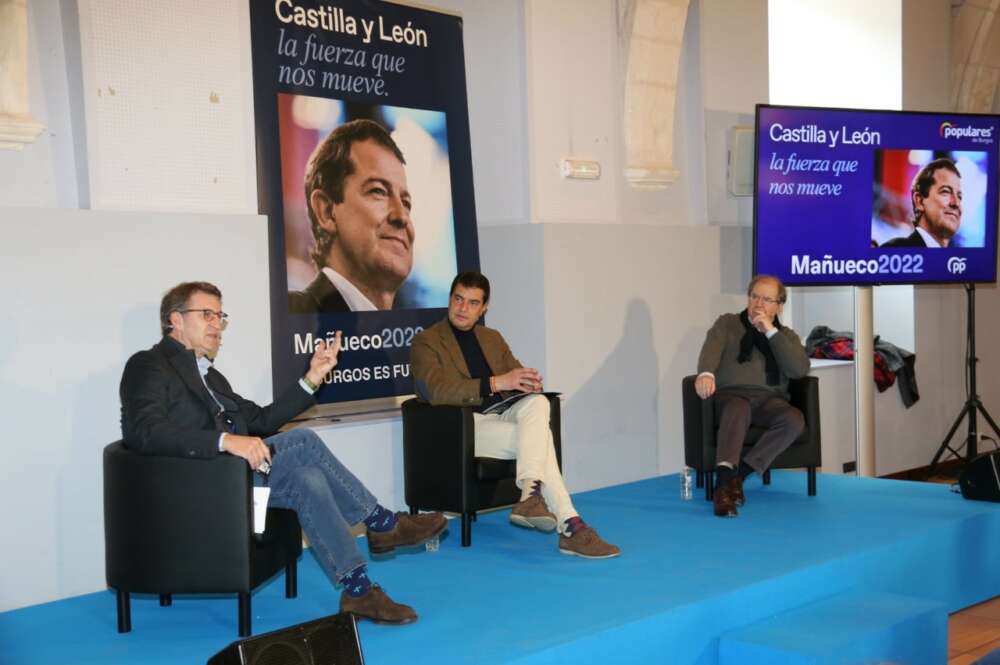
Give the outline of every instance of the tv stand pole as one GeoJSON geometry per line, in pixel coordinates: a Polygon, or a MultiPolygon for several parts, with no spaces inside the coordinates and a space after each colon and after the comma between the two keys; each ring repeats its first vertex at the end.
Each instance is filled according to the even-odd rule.
{"type": "Polygon", "coordinates": [[[874,383],[872,379],[874,367],[874,291],[872,285],[853,287],[855,333],[854,338],[855,349],[854,358],[855,384],[856,473],[858,477],[876,477],[876,437],[874,400],[875,396],[874,383]]]}

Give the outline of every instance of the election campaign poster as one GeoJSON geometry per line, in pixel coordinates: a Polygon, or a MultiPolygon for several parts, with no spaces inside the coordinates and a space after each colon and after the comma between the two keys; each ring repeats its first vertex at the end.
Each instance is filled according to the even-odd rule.
{"type": "Polygon", "coordinates": [[[316,394],[319,404],[338,404],[413,394],[408,358],[414,335],[445,316],[451,280],[459,270],[479,269],[461,20],[458,16],[394,3],[371,0],[250,0],[259,203],[260,212],[268,217],[272,361],[275,392],[301,377],[318,342],[343,335],[339,362],[316,394]]]}
{"type": "Polygon", "coordinates": [[[880,111],[769,106],[757,108],[754,250],[755,272],[772,273],[788,284],[901,284],[966,282],[996,281],[999,116],[988,115],[880,111]]]}

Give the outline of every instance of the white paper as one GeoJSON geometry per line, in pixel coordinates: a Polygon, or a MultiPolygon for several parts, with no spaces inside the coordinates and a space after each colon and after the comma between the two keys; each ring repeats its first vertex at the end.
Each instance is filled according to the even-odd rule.
{"type": "Polygon", "coordinates": [[[254,532],[259,534],[265,532],[267,505],[271,487],[253,487],[253,502],[254,532]]]}

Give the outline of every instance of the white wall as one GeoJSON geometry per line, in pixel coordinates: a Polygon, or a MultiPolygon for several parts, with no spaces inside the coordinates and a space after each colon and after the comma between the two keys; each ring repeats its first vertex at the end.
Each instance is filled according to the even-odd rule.
{"type": "Polygon", "coordinates": [[[615,2],[596,0],[581,3],[575,0],[525,0],[525,33],[526,37],[529,162],[532,221],[539,222],[580,221],[604,224],[617,218],[616,173],[620,171],[619,159],[620,133],[621,98],[615,2]],[[609,176],[596,181],[577,181],[560,178],[558,166],[562,157],[572,157],[599,161],[609,176]]]}
{"type": "Polygon", "coordinates": [[[525,75],[524,8],[522,1],[439,0],[433,5],[463,13],[466,71],[477,217],[480,227],[496,224],[527,223],[529,215],[529,176],[527,166],[527,108],[525,102],[525,75]]]}
{"type": "Polygon", "coordinates": [[[769,0],[769,85],[771,102],[777,104],[797,104],[849,108],[871,108],[900,109],[902,93],[902,0],[841,0],[837,4],[823,0],[769,0]]]}
{"type": "Polygon", "coordinates": [[[252,86],[250,74],[249,3],[232,0],[209,2],[182,0],[138,5],[130,0],[78,0],[91,208],[102,209],[253,213],[257,211],[255,141],[247,139],[253,136],[252,86]]]}
{"type": "MultiPolygon", "coordinates": [[[[673,136],[675,165],[681,173],[675,185],[660,191],[639,191],[629,186],[623,178],[624,150],[622,131],[624,54],[617,30],[617,3],[610,0],[525,0],[525,30],[527,65],[528,154],[531,196],[531,222],[544,224],[565,223],[679,225],[705,223],[703,142],[697,19],[686,22],[673,136]],[[569,180],[559,176],[559,161],[565,157],[598,160],[603,174],[597,181],[569,180]]],[[[694,2],[690,11],[697,16],[698,2],[694,2]]]]}
{"type": "MultiPolygon", "coordinates": [[[[680,463],[679,382],[690,371],[705,328],[718,313],[740,308],[749,267],[748,203],[726,197],[719,134],[751,114],[753,103],[766,98],[767,59],[762,33],[767,17],[765,0],[692,2],[686,25],[674,133],[678,181],[664,192],[633,192],[621,177],[620,67],[613,0],[496,0],[438,0],[441,6],[464,13],[473,159],[483,267],[495,285],[489,323],[502,329],[521,360],[542,368],[551,387],[565,392],[567,479],[573,491],[674,471],[680,463]],[[607,175],[593,184],[553,179],[556,160],[568,156],[597,155],[607,175]]],[[[234,320],[218,365],[246,396],[265,402],[270,396],[267,309],[259,301],[267,276],[258,267],[266,261],[264,222],[255,216],[208,215],[170,179],[159,183],[157,202],[178,200],[189,213],[148,213],[137,191],[122,192],[128,213],[56,211],[89,204],[91,173],[142,161],[138,155],[101,162],[107,151],[89,153],[81,114],[100,112],[84,102],[79,54],[91,46],[77,44],[75,2],[30,1],[31,93],[38,116],[51,128],[22,153],[0,152],[0,206],[0,221],[4,231],[4,309],[0,314],[0,397],[13,413],[0,433],[18,450],[18,473],[7,475],[0,498],[23,506],[9,529],[19,541],[38,545],[0,554],[0,610],[104,588],[99,449],[118,434],[117,382],[125,358],[156,340],[156,308],[161,292],[181,279],[206,278],[219,282],[234,320]]],[[[918,370],[925,396],[920,409],[880,422],[880,449],[879,472],[926,464],[953,408],[960,366],[961,291],[934,288],[916,291],[918,370]]],[[[390,507],[402,508],[401,429],[397,418],[317,427],[323,438],[390,507]]],[[[981,332],[1000,324],[1000,298],[994,288],[980,294],[981,332]]],[[[246,2],[226,0],[206,9],[242,25],[246,2]]],[[[982,371],[981,386],[985,399],[1000,400],[996,371],[982,371]]],[[[192,140],[191,132],[177,129],[162,148],[192,140]]],[[[142,4],[115,2],[123,12],[160,11],[142,4]]],[[[222,104],[237,124],[246,110],[222,104]]],[[[983,345],[984,368],[1000,367],[983,345]]],[[[254,143],[248,134],[237,139],[242,149],[254,143]]],[[[248,34],[232,37],[244,49],[248,34]]]]}
{"type": "Polygon", "coordinates": [[[182,278],[210,280],[220,286],[232,322],[218,366],[246,396],[267,403],[271,397],[269,368],[258,361],[269,353],[269,314],[259,299],[267,295],[267,245],[266,220],[255,215],[232,216],[116,213],[40,208],[0,208],[4,237],[0,247],[0,262],[8,276],[0,290],[5,307],[0,312],[0,401],[4,406],[0,437],[6,444],[7,472],[0,487],[7,531],[19,546],[5,548],[0,556],[0,610],[92,591],[104,586],[101,448],[120,437],[118,388],[122,367],[132,353],[159,341],[158,307],[163,292],[182,278]],[[240,237],[239,255],[218,251],[240,237]],[[198,242],[178,242],[177,238],[198,238],[198,242]]]}
{"type": "Polygon", "coordinates": [[[683,430],[680,393],[681,378],[695,371],[694,363],[707,330],[718,314],[719,272],[717,260],[719,237],[719,229],[700,225],[676,226],[552,224],[545,227],[548,374],[554,388],[565,391],[563,430],[564,464],[567,481],[575,490],[602,487],[675,471],[683,465],[683,430]],[[697,284],[699,288],[687,289],[685,284],[697,284]]]}
{"type": "MultiPolygon", "coordinates": [[[[701,87],[704,104],[705,171],[708,223],[749,228],[752,224],[753,197],[735,197],[728,192],[727,182],[730,136],[734,127],[753,127],[755,104],[768,102],[768,53],[767,0],[736,0],[732,2],[700,2],[696,8],[700,24],[701,87]]],[[[723,282],[723,288],[730,292],[741,293],[750,271],[750,234],[745,233],[746,243],[740,242],[738,246],[745,254],[726,253],[723,257],[723,267],[735,261],[741,262],[739,274],[723,282]]],[[[727,237],[737,237],[738,230],[728,230],[727,237]]]]}

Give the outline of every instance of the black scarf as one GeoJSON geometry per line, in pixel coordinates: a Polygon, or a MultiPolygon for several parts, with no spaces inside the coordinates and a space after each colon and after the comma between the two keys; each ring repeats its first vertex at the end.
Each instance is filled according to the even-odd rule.
{"type": "MultiPolygon", "coordinates": [[[[746,330],[740,342],[740,348],[737,360],[740,364],[749,362],[755,346],[764,356],[765,360],[766,380],[768,385],[778,385],[780,380],[778,365],[766,335],[755,328],[750,322],[747,308],[740,313],[740,320],[746,330]]],[[[774,317],[774,325],[780,331],[782,326],[777,316],[774,317]]]]}

